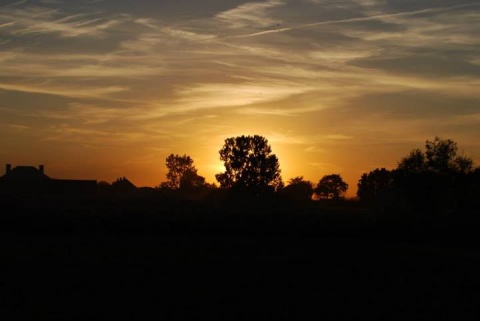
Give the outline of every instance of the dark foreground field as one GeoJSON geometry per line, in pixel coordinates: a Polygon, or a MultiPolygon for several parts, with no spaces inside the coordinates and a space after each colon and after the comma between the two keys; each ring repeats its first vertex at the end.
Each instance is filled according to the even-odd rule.
{"type": "Polygon", "coordinates": [[[477,319],[480,300],[480,252],[476,245],[474,233],[462,235],[458,228],[454,230],[445,225],[434,230],[416,227],[398,228],[374,219],[369,212],[349,209],[296,213],[292,211],[224,215],[219,211],[202,217],[201,213],[184,212],[161,216],[151,212],[137,215],[132,211],[125,213],[65,213],[61,210],[45,214],[29,212],[17,213],[11,212],[2,218],[0,227],[1,283],[0,319],[84,319],[207,319],[241,320],[264,319],[381,319],[385,320],[426,319],[477,319]]]}

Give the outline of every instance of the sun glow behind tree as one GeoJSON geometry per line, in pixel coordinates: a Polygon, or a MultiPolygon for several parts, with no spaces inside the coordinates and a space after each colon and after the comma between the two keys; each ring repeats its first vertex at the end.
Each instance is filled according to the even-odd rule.
{"type": "Polygon", "coordinates": [[[285,180],[301,175],[314,182],[331,173],[340,173],[350,187],[347,193],[355,194],[356,182],[363,172],[375,167],[394,168],[398,159],[412,149],[422,147],[424,137],[445,136],[461,143],[468,157],[480,160],[479,128],[478,57],[479,4],[468,0],[400,2],[392,1],[343,1],[341,6],[334,6],[331,1],[143,1],[141,6],[129,0],[105,1],[25,1],[5,0],[0,6],[0,136],[0,163],[29,164],[45,163],[54,177],[92,178],[109,181],[125,175],[139,186],[155,186],[167,173],[157,162],[172,153],[190,155],[208,182],[215,182],[218,160],[217,156],[225,138],[255,133],[268,138],[279,160],[285,180]]]}

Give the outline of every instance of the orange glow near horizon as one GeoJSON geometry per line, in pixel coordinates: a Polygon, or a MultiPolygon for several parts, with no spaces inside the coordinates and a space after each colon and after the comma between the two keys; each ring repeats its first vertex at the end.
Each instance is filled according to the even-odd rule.
{"type": "Polygon", "coordinates": [[[126,0],[78,2],[70,1],[22,1],[8,0],[0,10],[0,164],[46,166],[47,175],[56,178],[89,179],[111,182],[125,176],[138,186],[157,186],[166,179],[165,159],[170,153],[193,157],[198,173],[210,183],[216,183],[215,174],[224,171],[218,153],[227,137],[258,134],[267,138],[279,160],[284,182],[300,175],[316,184],[324,175],[339,174],[349,185],[347,197],[355,196],[357,183],[363,173],[382,167],[391,168],[412,149],[424,147],[425,140],[438,136],[456,141],[462,153],[480,164],[480,91],[478,31],[480,27],[480,6],[465,0],[425,1],[398,5],[383,1],[345,1],[340,8],[323,1],[286,1],[270,0],[203,3],[195,0],[181,8],[183,14],[178,17],[178,4],[171,1],[147,1],[140,6],[126,0]]]}

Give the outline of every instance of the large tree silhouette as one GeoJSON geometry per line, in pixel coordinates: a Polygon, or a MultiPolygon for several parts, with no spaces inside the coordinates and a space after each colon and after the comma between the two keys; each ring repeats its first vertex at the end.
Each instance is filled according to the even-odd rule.
{"type": "Polygon", "coordinates": [[[217,174],[216,177],[222,188],[236,188],[248,190],[257,193],[263,192],[270,189],[276,189],[282,185],[278,158],[273,154],[267,139],[259,135],[249,136],[241,136],[226,138],[223,148],[219,151],[220,159],[224,162],[225,172],[217,174]]]}

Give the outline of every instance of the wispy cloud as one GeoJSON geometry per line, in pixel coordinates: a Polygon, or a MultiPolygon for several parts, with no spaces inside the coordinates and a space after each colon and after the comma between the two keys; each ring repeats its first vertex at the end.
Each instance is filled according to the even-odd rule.
{"type": "Polygon", "coordinates": [[[317,162],[308,162],[307,165],[315,168],[315,170],[320,172],[321,173],[340,173],[344,172],[344,168],[335,163],[317,162]]]}
{"type": "Polygon", "coordinates": [[[45,34],[54,33],[64,37],[92,36],[97,37],[105,36],[105,31],[121,23],[129,20],[128,16],[123,16],[119,15],[110,17],[105,17],[95,13],[66,15],[59,10],[33,6],[28,6],[24,8],[3,8],[0,12],[0,24],[3,28],[10,27],[8,31],[12,34],[20,36],[34,34],[45,34]]]}
{"type": "Polygon", "coordinates": [[[8,22],[0,24],[0,28],[8,27],[11,26],[12,26],[16,23],[13,21],[9,22],[8,22]]]}
{"type": "Polygon", "coordinates": [[[339,24],[361,22],[375,20],[379,20],[397,17],[405,17],[428,13],[435,13],[447,11],[455,9],[479,6],[479,3],[470,3],[468,4],[457,5],[448,7],[432,8],[410,11],[392,13],[380,14],[368,16],[351,18],[345,19],[321,21],[289,27],[276,28],[267,30],[239,35],[227,36],[222,39],[226,39],[247,38],[261,36],[275,33],[279,33],[315,27],[339,24]]]}
{"type": "Polygon", "coordinates": [[[41,0],[42,3],[47,4],[61,4],[65,1],[59,0],[41,0]]]}
{"type": "Polygon", "coordinates": [[[304,151],[306,152],[304,153],[324,153],[325,151],[325,149],[321,148],[317,147],[319,146],[314,145],[312,146],[307,147],[304,151]]]}
{"type": "Polygon", "coordinates": [[[69,103],[67,107],[63,110],[52,111],[47,109],[45,110],[38,110],[35,114],[35,116],[49,119],[65,121],[74,121],[86,125],[95,124],[104,124],[113,121],[117,121],[132,114],[132,108],[115,108],[82,103],[69,103]]]}
{"type": "Polygon", "coordinates": [[[272,17],[268,13],[270,9],[284,5],[286,1],[280,0],[268,0],[264,2],[249,2],[241,5],[233,9],[217,14],[216,18],[226,24],[231,28],[243,28],[270,27],[279,23],[281,21],[272,17]]]}
{"type": "Polygon", "coordinates": [[[203,108],[214,108],[223,107],[244,106],[257,103],[261,103],[278,100],[292,95],[306,92],[313,89],[309,87],[301,87],[297,85],[293,85],[286,82],[270,82],[265,83],[215,84],[199,84],[190,88],[184,88],[177,90],[178,100],[178,110],[193,110],[203,108]]]}
{"type": "Polygon", "coordinates": [[[25,77],[61,78],[81,78],[90,77],[95,79],[100,78],[124,78],[129,79],[142,76],[159,75],[162,73],[162,67],[157,65],[153,65],[146,61],[141,64],[135,61],[135,58],[131,58],[114,55],[80,55],[76,54],[66,55],[59,54],[45,55],[37,55],[27,54],[20,52],[6,52],[0,52],[0,62],[9,63],[2,67],[2,75],[16,77],[21,74],[25,77]]]}
{"type": "Polygon", "coordinates": [[[96,88],[90,87],[91,88],[81,87],[68,87],[60,85],[56,86],[50,84],[44,83],[37,84],[33,83],[27,84],[29,83],[0,83],[0,89],[18,91],[30,93],[37,93],[78,98],[91,98],[102,99],[109,98],[113,94],[130,90],[126,87],[116,86],[96,88]]]}
{"type": "Polygon", "coordinates": [[[13,129],[18,130],[30,130],[31,128],[30,126],[15,124],[8,124],[7,126],[13,129]]]}
{"type": "Polygon", "coordinates": [[[215,35],[207,34],[203,34],[185,30],[172,28],[170,27],[165,27],[160,29],[162,32],[172,37],[174,37],[192,41],[203,41],[215,39],[216,37],[215,35]]]}

